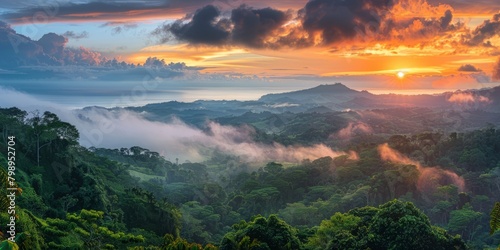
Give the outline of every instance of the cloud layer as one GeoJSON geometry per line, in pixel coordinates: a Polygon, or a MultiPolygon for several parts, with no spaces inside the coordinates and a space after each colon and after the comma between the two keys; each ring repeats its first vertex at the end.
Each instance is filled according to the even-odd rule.
{"type": "Polygon", "coordinates": [[[455,93],[454,93],[447,99],[449,103],[450,102],[460,104],[476,104],[487,103],[491,102],[489,98],[484,96],[475,94],[468,92],[457,92],[455,93]]]}
{"type": "Polygon", "coordinates": [[[355,157],[354,153],[337,152],[322,144],[305,147],[300,145],[286,146],[278,143],[268,144],[259,143],[253,140],[253,130],[249,127],[244,126],[238,127],[226,126],[213,122],[208,122],[204,131],[188,125],[177,119],[167,123],[153,122],[147,120],[137,113],[121,110],[110,111],[98,108],[87,108],[78,112],[79,121],[75,121],[82,135],[82,143],[86,146],[104,147],[111,148],[127,147],[138,145],[159,152],[164,156],[171,159],[178,158],[193,161],[201,161],[209,159],[215,152],[236,156],[242,161],[250,163],[263,163],[272,161],[291,162],[298,163],[305,159],[311,160],[326,156],[335,157],[346,154],[355,157]]]}
{"type": "MultiPolygon", "coordinates": [[[[399,0],[364,0],[354,1],[332,0],[310,0],[304,7],[297,11],[286,11],[270,8],[253,8],[246,5],[242,5],[231,10],[230,14],[225,14],[213,5],[208,5],[196,11],[191,18],[186,17],[178,20],[174,24],[168,23],[157,28],[152,34],[158,37],[161,43],[174,39],[200,45],[200,44],[221,46],[230,45],[257,48],[305,47],[318,45],[339,46],[345,42],[354,40],[359,44],[370,44],[374,42],[383,42],[390,46],[402,45],[417,46],[422,46],[431,41],[439,40],[443,45],[458,41],[449,34],[456,32],[467,32],[466,27],[461,23],[453,23],[452,7],[445,5],[431,5],[422,0],[407,1],[399,0]],[[404,11],[412,13],[403,15],[404,11]]],[[[475,33],[462,37],[462,43],[469,43],[485,31],[478,29],[475,33]]],[[[492,37],[487,35],[483,40],[492,37]]]]}
{"type": "MultiPolygon", "coordinates": [[[[39,40],[35,41],[23,35],[19,34],[10,27],[10,25],[0,21],[0,47],[2,47],[2,57],[0,60],[0,68],[16,68],[22,66],[51,66],[76,65],[95,66],[106,60],[104,56],[97,52],[92,51],[85,48],[67,48],[68,37],[78,36],[71,32],[65,32],[66,36],[53,33],[48,33],[42,36],[39,40]]],[[[82,38],[86,35],[81,33],[78,37],[82,38]]]]}
{"type": "MultiPolygon", "coordinates": [[[[482,62],[460,62],[461,68],[445,62],[424,68],[422,61],[435,62],[435,57],[445,60],[441,55],[452,56],[464,56],[472,54],[476,57],[498,55],[500,27],[500,14],[492,14],[489,19],[481,23],[475,18],[470,22],[457,15],[457,7],[463,10],[474,6],[457,0],[444,0],[445,4],[432,0],[321,0],[268,2],[261,0],[244,1],[237,0],[223,1],[205,0],[183,1],[149,1],[145,3],[134,1],[80,1],[76,3],[63,3],[49,0],[38,6],[34,3],[10,4],[14,10],[0,16],[13,24],[28,23],[61,22],[65,23],[90,22],[91,18],[102,21],[101,27],[110,27],[112,35],[129,31],[144,26],[137,35],[151,27],[143,21],[149,18],[166,20],[153,32],[137,39],[149,42],[156,39],[163,44],[148,47],[131,55],[123,53],[122,57],[141,65],[147,57],[173,58],[177,62],[187,56],[189,65],[205,66],[205,72],[237,71],[241,73],[280,75],[268,66],[285,60],[303,62],[301,73],[322,75],[349,74],[362,68],[369,74],[399,67],[420,70],[430,73],[452,74],[449,71],[475,72],[484,74],[464,74],[460,80],[475,83],[482,82],[486,75],[490,76],[492,67],[482,62]],[[378,64],[372,60],[360,61],[370,56],[379,57],[388,64],[378,64]],[[410,62],[411,55],[427,56],[410,62]],[[204,56],[202,49],[218,51],[204,56]],[[329,63],[338,65],[330,69],[325,65],[329,63]],[[176,42],[192,50],[181,49],[176,42]],[[357,64],[343,63],[351,60],[357,64]],[[38,18],[40,13],[46,16],[38,18]],[[288,53],[293,48],[295,53],[288,53]]],[[[77,33],[70,30],[56,34],[50,33],[35,41],[16,33],[6,23],[0,23],[0,44],[7,49],[0,61],[0,78],[13,79],[14,75],[5,71],[16,69],[18,78],[49,78],[75,76],[82,78],[125,79],[120,76],[143,74],[143,70],[134,65],[110,59],[107,54],[85,48],[67,48],[67,39],[88,39],[94,43],[96,38],[85,32],[77,33]],[[47,66],[77,66],[83,68],[58,70],[47,66]],[[119,66],[115,70],[112,65],[119,66]]],[[[159,77],[181,77],[185,72],[167,70],[159,77]]],[[[479,0],[478,5],[495,7],[499,4],[479,0]]],[[[500,78],[500,70],[493,69],[493,79],[500,78]]],[[[441,80],[434,85],[454,85],[441,80]]],[[[285,65],[289,69],[296,65],[285,65]]]]}
{"type": "Polygon", "coordinates": [[[0,21],[0,45],[2,52],[0,59],[0,79],[53,79],[57,78],[70,79],[97,79],[118,81],[123,80],[142,80],[146,77],[151,78],[169,78],[182,76],[186,73],[197,72],[198,68],[188,67],[183,63],[168,63],[155,57],[147,58],[143,65],[132,64],[114,59],[109,59],[101,53],[84,47],[74,48],[66,46],[69,38],[76,39],[86,38],[89,34],[85,32],[79,34],[69,31],[61,35],[50,33],[44,34],[38,41],[17,33],[7,24],[0,21]]]}
{"type": "MultiPolygon", "coordinates": [[[[136,17],[153,17],[162,15],[166,16],[175,14],[179,15],[188,12],[193,12],[201,6],[212,4],[225,11],[238,7],[244,1],[238,0],[192,0],[188,1],[178,0],[171,0],[167,1],[159,0],[150,0],[146,2],[110,0],[84,0],[76,2],[67,2],[54,0],[36,1],[17,1],[0,0],[0,5],[4,8],[11,10],[0,16],[3,19],[13,23],[27,21],[37,21],[33,17],[39,13],[44,13],[50,20],[37,20],[42,22],[53,21],[84,21],[107,20],[120,20],[134,12],[136,17]]],[[[457,12],[464,13],[476,12],[488,14],[495,14],[500,8],[500,3],[495,1],[487,0],[466,1],[460,0],[428,0],[425,2],[435,6],[442,4],[451,5],[457,12]]],[[[298,9],[303,8],[306,1],[286,0],[275,1],[259,0],[245,0],[244,2],[249,5],[259,7],[272,7],[282,9],[298,9]]],[[[424,7],[420,0],[405,1],[406,2],[412,2],[424,7]]]]}
{"type": "MultiPolygon", "coordinates": [[[[112,23],[126,23],[154,18],[165,18],[169,20],[173,17],[179,18],[187,13],[191,13],[174,23],[168,22],[154,32],[161,42],[176,39],[194,44],[219,45],[236,45],[256,48],[271,47],[301,47],[317,45],[337,45],[345,41],[356,40],[361,47],[365,43],[382,42],[387,46],[407,45],[417,47],[426,46],[430,43],[436,43],[440,46],[455,46],[459,44],[468,46],[491,47],[495,45],[491,39],[499,34],[500,27],[499,22],[500,14],[493,14],[500,8],[500,4],[484,0],[470,2],[455,0],[360,0],[352,1],[336,0],[282,1],[271,2],[262,0],[245,1],[246,5],[240,0],[226,1],[204,0],[183,1],[177,0],[166,1],[154,0],[146,3],[133,1],[101,1],[81,1],[77,3],[64,3],[56,1],[47,1],[43,3],[7,4],[13,10],[0,15],[0,19],[16,23],[73,22],[103,20],[112,23]],[[463,13],[470,11],[482,12],[493,15],[491,19],[486,21],[473,30],[466,28],[463,22],[453,19],[456,11],[463,13]]],[[[112,29],[115,34],[127,29],[135,28],[131,25],[117,25],[112,29]]]]}

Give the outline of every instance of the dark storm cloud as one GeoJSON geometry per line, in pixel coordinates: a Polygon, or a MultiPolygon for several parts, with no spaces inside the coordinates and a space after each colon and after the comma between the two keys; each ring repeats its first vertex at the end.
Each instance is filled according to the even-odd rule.
{"type": "Polygon", "coordinates": [[[266,40],[274,31],[278,29],[289,20],[289,16],[284,12],[270,8],[258,9],[253,9],[244,5],[236,9],[232,10],[231,16],[231,20],[234,26],[232,33],[232,39],[234,43],[252,47],[264,47],[266,40]]]}
{"type": "Polygon", "coordinates": [[[472,46],[476,46],[480,45],[488,47],[491,47],[492,45],[489,39],[495,36],[500,35],[500,13],[493,15],[492,20],[487,20],[485,21],[469,34],[463,38],[463,42],[467,45],[472,46]]]}
{"type": "Polygon", "coordinates": [[[157,28],[153,33],[157,35],[163,35],[162,41],[167,41],[168,39],[167,35],[170,33],[178,40],[185,41],[195,44],[201,44],[220,45],[225,43],[230,34],[227,26],[228,22],[227,19],[217,20],[220,16],[220,12],[214,5],[208,5],[196,11],[192,18],[192,20],[185,24],[182,20],[179,20],[174,23],[157,28]]]}
{"type": "Polygon", "coordinates": [[[77,40],[85,38],[88,38],[89,35],[88,32],[84,31],[82,33],[78,34],[72,31],[67,31],[61,35],[65,37],[77,40]]]}
{"type": "Polygon", "coordinates": [[[451,10],[447,10],[444,16],[440,18],[441,27],[442,29],[446,29],[450,24],[453,18],[453,16],[451,10]]]}
{"type": "Polygon", "coordinates": [[[355,41],[361,44],[365,44],[384,42],[389,45],[396,45],[421,46],[438,38],[446,38],[451,41],[450,32],[461,31],[465,30],[465,24],[453,23],[453,14],[451,10],[444,10],[440,7],[430,10],[423,11],[421,16],[402,18],[397,17],[396,9],[401,7],[401,3],[397,0],[310,0],[304,7],[296,12],[291,10],[283,11],[271,8],[258,9],[243,5],[222,14],[216,7],[209,5],[197,11],[192,17],[188,15],[172,24],[166,24],[159,27],[152,33],[163,43],[173,39],[194,44],[217,45],[232,45],[256,48],[299,48],[320,45],[335,46],[345,41],[355,41]],[[424,15],[439,9],[443,13],[441,17],[428,17],[424,15]]]}
{"type": "Polygon", "coordinates": [[[223,16],[218,8],[212,5],[208,5],[195,12],[190,21],[186,22],[183,18],[172,24],[166,24],[159,27],[152,33],[155,36],[159,37],[161,42],[165,42],[173,38],[180,41],[185,41],[194,44],[202,44],[219,46],[222,45],[240,45],[259,48],[273,46],[266,41],[273,33],[279,29],[290,19],[291,16],[282,11],[270,8],[256,9],[243,5],[231,11],[231,15],[227,18],[223,16]]]}
{"type": "Polygon", "coordinates": [[[366,33],[370,29],[374,31],[378,30],[381,24],[382,20],[390,9],[393,3],[391,0],[353,0],[349,1],[339,0],[312,0],[308,2],[303,10],[303,28],[309,33],[320,32],[323,43],[328,44],[352,38],[361,33],[366,33]]]}
{"type": "Polygon", "coordinates": [[[481,72],[482,70],[470,64],[466,64],[461,66],[458,68],[458,71],[469,72],[481,72]]]}
{"type": "MultiPolygon", "coordinates": [[[[452,24],[453,14],[451,10],[444,11],[441,17],[428,17],[416,15],[412,17],[402,18],[397,18],[397,12],[401,7],[401,1],[395,0],[355,0],[351,1],[337,0],[310,0],[301,12],[303,29],[311,34],[320,34],[319,38],[321,39],[322,43],[327,45],[334,44],[344,41],[350,41],[354,40],[358,42],[376,43],[383,42],[389,45],[400,46],[398,45],[417,46],[434,41],[439,38],[448,36],[448,32],[464,29],[464,25],[459,23],[452,24]]],[[[425,15],[426,11],[420,14],[425,15]]]]}

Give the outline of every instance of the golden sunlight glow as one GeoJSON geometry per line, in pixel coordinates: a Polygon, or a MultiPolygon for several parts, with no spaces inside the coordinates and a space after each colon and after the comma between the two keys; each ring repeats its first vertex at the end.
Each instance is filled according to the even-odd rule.
{"type": "Polygon", "coordinates": [[[160,59],[165,59],[166,63],[183,61],[189,66],[201,68],[200,72],[205,73],[237,72],[243,74],[249,74],[267,77],[275,77],[295,75],[315,75],[321,77],[370,76],[388,77],[386,82],[382,83],[390,87],[397,82],[389,82],[396,79],[399,85],[404,79],[404,88],[409,88],[415,79],[426,76],[444,76],[457,74],[459,66],[466,64],[472,64],[486,72],[491,72],[493,65],[497,58],[480,53],[464,54],[460,52],[453,54],[448,53],[435,55],[424,49],[425,53],[407,47],[385,48],[381,45],[375,45],[364,50],[355,52],[344,50],[334,51],[321,48],[270,50],[272,49],[245,49],[234,47],[226,48],[195,46],[190,46],[186,44],[164,44],[147,46],[135,53],[128,54],[125,60],[137,64],[143,64],[148,57],[156,57],[160,59]]]}
{"type": "Polygon", "coordinates": [[[401,69],[397,70],[392,69],[388,70],[355,71],[332,72],[327,73],[320,75],[323,76],[344,76],[349,75],[353,76],[366,75],[391,75],[391,76],[395,75],[397,76],[400,71],[404,73],[405,74],[407,74],[403,72],[412,72],[412,74],[429,75],[434,74],[441,74],[444,68],[440,67],[420,67],[416,68],[404,68],[402,71],[401,69]]]}
{"type": "Polygon", "coordinates": [[[156,45],[143,48],[140,52],[129,55],[127,60],[133,63],[140,64],[144,63],[148,57],[156,57],[160,59],[165,59],[166,63],[170,62],[181,61],[186,63],[187,65],[197,67],[205,67],[205,71],[213,72],[230,71],[229,69],[233,69],[238,68],[240,73],[248,73],[255,72],[255,70],[245,71],[244,68],[253,68],[256,66],[251,64],[253,63],[257,65],[267,61],[272,61],[275,59],[270,56],[261,55],[242,49],[235,48],[224,50],[218,48],[202,47],[196,47],[185,45],[171,45],[166,44],[162,45],[156,45]]]}

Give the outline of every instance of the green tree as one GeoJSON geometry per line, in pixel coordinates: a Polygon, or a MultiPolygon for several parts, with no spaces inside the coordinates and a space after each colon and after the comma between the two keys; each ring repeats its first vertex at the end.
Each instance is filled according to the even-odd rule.
{"type": "Polygon", "coordinates": [[[298,202],[294,203],[287,204],[287,206],[283,209],[279,210],[279,214],[283,219],[289,223],[294,226],[312,226],[320,222],[320,218],[318,221],[318,208],[311,206],[306,206],[304,203],[298,202]]]}
{"type": "Polygon", "coordinates": [[[390,249],[429,250],[439,249],[446,250],[465,249],[465,244],[459,236],[453,237],[447,233],[444,229],[438,227],[432,226],[427,216],[426,216],[410,202],[402,202],[397,200],[393,200],[376,208],[367,206],[365,207],[354,209],[345,214],[336,213],[328,220],[323,221],[314,236],[310,238],[308,246],[313,249],[371,249],[375,250],[390,249]]]}
{"type": "Polygon", "coordinates": [[[432,226],[427,216],[424,214],[410,202],[402,202],[397,200],[393,200],[385,204],[381,205],[370,226],[370,231],[376,236],[370,240],[373,245],[372,249],[452,249],[465,249],[465,245],[461,240],[453,238],[442,230],[438,230],[437,227],[432,226]]]}
{"type": "Polygon", "coordinates": [[[220,225],[220,215],[215,213],[213,207],[209,206],[203,206],[198,202],[193,201],[185,203],[181,206],[180,211],[182,215],[182,222],[183,222],[181,234],[183,237],[189,240],[202,243],[213,242],[213,232],[217,232],[220,225]]]}
{"type": "Polygon", "coordinates": [[[259,249],[286,250],[293,249],[300,249],[301,243],[297,236],[297,230],[289,225],[284,221],[280,219],[275,215],[270,215],[267,219],[260,215],[253,218],[252,221],[248,222],[243,221],[238,224],[233,225],[233,230],[225,235],[221,242],[220,247],[221,250],[226,250],[239,249],[237,250],[250,249],[254,250],[259,249]]]}
{"type": "Polygon", "coordinates": [[[473,239],[477,228],[479,226],[479,221],[483,214],[484,213],[474,211],[468,202],[465,206],[460,209],[456,210],[450,212],[450,219],[447,227],[450,232],[455,233],[459,233],[463,237],[469,241],[473,239]]]}
{"type": "Polygon", "coordinates": [[[0,122],[3,142],[6,144],[8,140],[8,136],[15,134],[19,136],[22,132],[21,129],[26,118],[27,112],[16,107],[9,108],[0,108],[0,122]]]}
{"type": "Polygon", "coordinates": [[[366,246],[366,242],[360,241],[356,234],[355,230],[362,219],[359,217],[349,214],[336,213],[328,220],[322,221],[315,235],[309,240],[308,245],[315,249],[361,249],[366,246]]]}
{"type": "Polygon", "coordinates": [[[248,194],[245,197],[246,204],[245,209],[247,213],[251,215],[255,214],[268,213],[276,208],[278,204],[280,193],[275,187],[268,187],[264,188],[253,190],[248,194]]]}
{"type": "Polygon", "coordinates": [[[217,250],[218,248],[211,244],[207,244],[204,248],[202,245],[195,243],[190,243],[186,240],[182,238],[179,237],[174,239],[174,236],[170,234],[166,234],[163,238],[163,242],[159,249],[164,250],[217,250]]]}
{"type": "Polygon", "coordinates": [[[61,121],[57,115],[46,110],[41,116],[37,111],[28,121],[28,123],[31,127],[32,133],[34,137],[35,141],[35,146],[37,166],[40,166],[41,149],[48,146],[54,142],[57,151],[59,151],[70,145],[76,144],[79,137],[79,133],[77,129],[72,125],[66,122],[61,121]]]}

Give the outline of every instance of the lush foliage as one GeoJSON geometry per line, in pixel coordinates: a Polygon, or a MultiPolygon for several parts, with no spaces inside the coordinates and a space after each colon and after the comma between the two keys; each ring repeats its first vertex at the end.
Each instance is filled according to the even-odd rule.
{"type": "MultiPolygon", "coordinates": [[[[357,160],[344,156],[305,160],[298,164],[275,162],[260,164],[248,163],[222,152],[215,152],[205,163],[169,162],[155,152],[139,147],[115,149],[85,148],[78,144],[79,133],[73,125],[64,122],[51,112],[29,114],[16,108],[0,109],[0,164],[5,170],[8,135],[16,135],[16,181],[18,186],[16,230],[19,238],[15,244],[5,240],[6,227],[2,226],[3,237],[2,249],[270,249],[455,249],[496,247],[500,241],[498,230],[498,205],[494,205],[500,198],[500,130],[491,127],[464,133],[445,134],[440,132],[398,135],[367,135],[340,142],[324,136],[346,125],[342,119],[329,126],[330,118],[343,115],[287,115],[295,124],[279,136],[273,136],[257,129],[256,135],[262,143],[277,140],[285,144],[301,143],[319,142],[358,152],[357,160]],[[464,189],[450,178],[436,175],[423,188],[420,179],[425,166],[437,166],[464,178],[466,185],[464,189]],[[421,164],[395,163],[382,160],[377,147],[386,142],[391,147],[421,164]]],[[[5,225],[9,219],[5,207],[9,203],[0,196],[0,224],[5,225]]],[[[2,186],[6,185],[6,172],[0,171],[2,186]]]]}
{"type": "Polygon", "coordinates": [[[313,249],[429,249],[466,249],[464,242],[457,236],[453,237],[446,233],[443,229],[432,226],[427,216],[418,209],[410,202],[402,202],[395,200],[382,205],[378,208],[370,207],[365,207],[352,210],[345,214],[337,213],[332,216],[329,220],[324,220],[308,244],[313,249]]]}
{"type": "Polygon", "coordinates": [[[260,216],[254,217],[249,223],[243,221],[237,224],[233,225],[233,230],[225,235],[221,242],[220,249],[230,250],[231,249],[274,249],[278,250],[285,249],[301,249],[301,243],[297,235],[297,231],[284,221],[280,219],[275,215],[272,215],[267,218],[260,216]]]}
{"type": "Polygon", "coordinates": [[[500,230],[500,202],[496,202],[494,207],[491,213],[490,228],[490,234],[492,234],[498,230],[500,230]]]}

